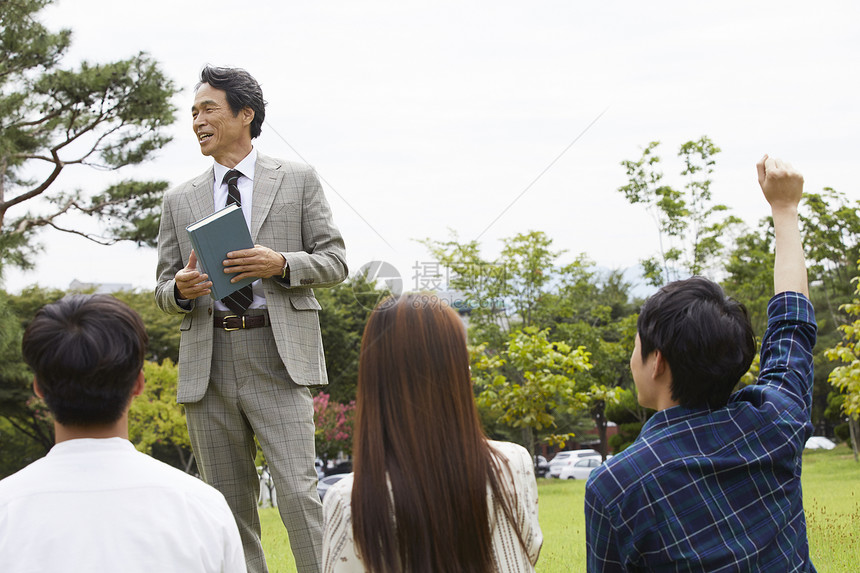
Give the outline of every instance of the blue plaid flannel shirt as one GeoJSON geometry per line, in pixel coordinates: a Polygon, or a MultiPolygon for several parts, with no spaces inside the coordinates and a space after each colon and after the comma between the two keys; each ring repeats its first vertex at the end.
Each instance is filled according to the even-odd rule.
{"type": "Polygon", "coordinates": [[[803,448],[812,431],[810,416],[813,374],[812,350],[816,336],[814,311],[806,296],[790,291],[773,296],[768,305],[768,328],[762,343],[759,382],[733,394],[726,407],[715,410],[674,407],[658,412],[646,423],[635,443],[593,472],[586,486],[585,503],[588,571],[705,571],[709,572],[792,571],[816,571],[810,560],[800,481],[803,448]]]}

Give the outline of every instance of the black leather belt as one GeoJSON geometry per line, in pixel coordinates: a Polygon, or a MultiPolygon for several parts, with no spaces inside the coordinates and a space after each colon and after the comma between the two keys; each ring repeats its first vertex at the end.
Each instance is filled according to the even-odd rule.
{"type": "Polygon", "coordinates": [[[263,327],[270,325],[267,314],[262,315],[244,316],[231,315],[224,317],[214,317],[214,328],[219,329],[223,329],[226,331],[232,331],[242,329],[247,329],[263,327]]]}

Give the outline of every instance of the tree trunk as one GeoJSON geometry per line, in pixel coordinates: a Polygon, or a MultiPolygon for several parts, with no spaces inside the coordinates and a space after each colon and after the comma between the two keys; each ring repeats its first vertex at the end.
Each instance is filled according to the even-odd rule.
{"type": "Polygon", "coordinates": [[[534,436],[533,428],[527,426],[523,426],[522,431],[522,437],[526,447],[533,460],[534,460],[535,451],[534,436]]]}
{"type": "Polygon", "coordinates": [[[860,462],[860,457],[858,457],[858,439],[860,439],[860,428],[858,428],[858,419],[850,416],[848,420],[850,435],[850,439],[854,456],[855,462],[860,462]]]}

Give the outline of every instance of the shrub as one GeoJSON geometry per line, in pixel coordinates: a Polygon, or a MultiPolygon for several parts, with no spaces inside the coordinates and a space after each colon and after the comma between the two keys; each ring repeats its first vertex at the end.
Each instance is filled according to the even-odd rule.
{"type": "Polygon", "coordinates": [[[640,422],[622,423],[618,425],[618,433],[610,438],[609,442],[612,449],[615,454],[618,454],[632,444],[638,436],[644,424],[640,422]]]}
{"type": "Polygon", "coordinates": [[[849,442],[850,438],[850,432],[849,423],[845,422],[834,427],[834,433],[836,438],[841,442],[849,442]]]}

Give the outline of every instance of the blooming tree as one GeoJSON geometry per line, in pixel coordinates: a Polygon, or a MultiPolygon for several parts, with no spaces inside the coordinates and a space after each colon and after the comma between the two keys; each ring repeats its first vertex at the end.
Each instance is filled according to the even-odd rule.
{"type": "Polygon", "coordinates": [[[326,459],[336,456],[340,452],[351,454],[354,423],[355,404],[354,400],[346,404],[331,401],[329,394],[322,392],[314,396],[315,446],[318,455],[326,459]]]}

